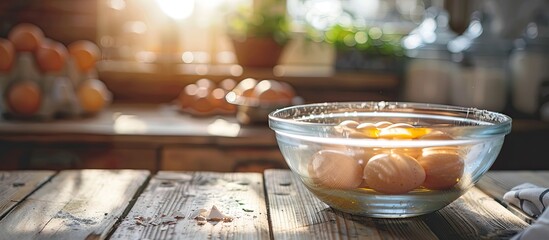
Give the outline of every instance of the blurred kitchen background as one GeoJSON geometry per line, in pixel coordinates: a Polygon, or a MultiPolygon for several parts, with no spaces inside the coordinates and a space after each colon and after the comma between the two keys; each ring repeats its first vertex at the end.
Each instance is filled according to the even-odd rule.
{"type": "MultiPolygon", "coordinates": [[[[11,30],[19,23],[31,23],[39,27],[48,38],[67,45],[79,40],[87,40],[96,44],[101,51],[93,76],[101,81],[111,94],[106,112],[116,114],[140,104],[148,106],[174,104],[183,109],[182,96],[189,84],[195,86],[202,78],[219,85],[229,78],[234,85],[249,77],[257,80],[270,79],[289,84],[301,103],[333,101],[405,101],[450,104],[491,110],[505,113],[514,118],[513,129],[494,168],[507,169],[549,169],[546,159],[536,159],[549,144],[549,0],[514,1],[510,0],[315,0],[212,0],[208,1],[180,0],[5,0],[0,3],[0,38],[8,39],[11,30]]],[[[240,132],[227,139],[213,143],[216,153],[205,147],[206,154],[193,148],[201,142],[199,136],[219,136],[214,133],[195,133],[184,130],[179,139],[157,139],[165,143],[139,145],[136,140],[115,131],[107,139],[104,132],[89,132],[85,135],[77,130],[30,130],[28,126],[15,130],[20,123],[8,117],[0,123],[0,153],[6,159],[15,159],[1,168],[140,167],[153,169],[209,169],[202,165],[192,168],[176,159],[196,156],[196,162],[206,159],[227,158],[228,147],[238,146],[231,166],[217,168],[226,171],[282,166],[275,143],[270,140],[262,146],[250,146],[245,137],[253,139],[255,135],[242,133],[246,128],[261,134],[270,130],[264,125],[253,125],[237,116],[240,132]],[[242,156],[255,151],[257,156],[265,157],[263,150],[272,152],[273,158],[254,167],[253,161],[241,161],[242,156]],[[132,165],[112,159],[132,159],[137,156],[152,159],[150,163],[132,165]],[[73,134],[89,140],[72,139],[73,134]],[[64,137],[50,139],[60,134],[64,137]]],[[[183,124],[198,124],[225,121],[221,128],[231,128],[234,115],[197,110],[182,111],[170,116],[183,124]]],[[[177,135],[172,133],[155,134],[151,125],[144,135],[177,135]]],[[[9,73],[4,73],[3,81],[9,81],[9,73]]],[[[155,113],[159,120],[164,113],[155,113]]]]}

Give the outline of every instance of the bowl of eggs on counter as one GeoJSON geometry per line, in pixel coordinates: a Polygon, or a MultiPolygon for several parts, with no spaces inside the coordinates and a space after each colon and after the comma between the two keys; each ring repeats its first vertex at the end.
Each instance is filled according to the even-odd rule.
{"type": "Polygon", "coordinates": [[[303,103],[303,99],[296,95],[295,89],[288,83],[283,81],[268,79],[258,80],[254,78],[245,78],[239,82],[233,89],[233,90],[227,93],[226,98],[227,102],[237,107],[236,118],[241,124],[266,124],[268,121],[268,115],[276,109],[303,103]]]}
{"type": "Polygon", "coordinates": [[[48,120],[61,116],[70,116],[70,117],[96,114],[111,102],[112,95],[103,82],[97,78],[96,63],[100,57],[100,50],[96,44],[87,40],[78,40],[65,45],[55,40],[48,38],[38,26],[28,23],[19,23],[11,28],[6,39],[0,37],[0,110],[5,117],[12,119],[48,120]]]}
{"type": "Polygon", "coordinates": [[[333,102],[297,105],[276,110],[269,114],[269,126],[275,132],[279,148],[291,170],[313,194],[332,208],[348,213],[372,217],[387,218],[411,217],[429,213],[440,209],[457,199],[473,186],[492,165],[499,153],[504,141],[504,137],[510,132],[512,119],[504,114],[479,109],[445,105],[398,102],[333,102]]]}
{"type": "Polygon", "coordinates": [[[190,114],[194,116],[230,115],[234,115],[236,111],[236,107],[225,100],[225,95],[234,88],[237,83],[236,80],[229,78],[222,80],[217,83],[210,79],[206,78],[202,78],[185,86],[174,101],[175,105],[180,112],[190,114]]]}

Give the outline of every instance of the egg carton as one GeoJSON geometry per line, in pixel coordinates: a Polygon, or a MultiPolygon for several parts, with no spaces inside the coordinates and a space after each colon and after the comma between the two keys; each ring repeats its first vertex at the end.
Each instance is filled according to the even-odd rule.
{"type": "Polygon", "coordinates": [[[76,41],[67,46],[54,40],[47,38],[38,26],[28,23],[19,23],[9,31],[7,39],[0,38],[0,112],[7,118],[42,120],[54,119],[59,116],[72,117],[95,114],[112,102],[112,95],[103,82],[99,80],[95,66],[100,54],[99,48],[92,42],[85,40],[76,41]]]}
{"type": "MultiPolygon", "coordinates": [[[[45,73],[40,71],[38,67],[33,53],[29,52],[20,52],[15,55],[14,60],[14,64],[9,72],[0,73],[0,110],[6,119],[14,119],[51,120],[60,117],[77,117],[96,114],[98,111],[90,111],[85,108],[77,95],[78,89],[84,85],[91,84],[104,92],[105,102],[105,106],[112,102],[112,95],[103,82],[98,79],[98,75],[95,68],[85,73],[79,71],[76,65],[75,60],[69,57],[65,63],[62,71],[45,73]],[[19,111],[11,107],[9,95],[13,87],[19,85],[25,85],[31,88],[33,86],[37,87],[39,96],[38,107],[26,106],[36,110],[19,111]]],[[[24,101],[23,96],[19,96],[19,100],[24,101]]]]}

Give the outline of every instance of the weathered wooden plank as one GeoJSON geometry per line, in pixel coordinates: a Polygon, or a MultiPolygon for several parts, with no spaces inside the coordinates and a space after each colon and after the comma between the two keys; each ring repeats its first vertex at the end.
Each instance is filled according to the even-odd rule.
{"type": "Polygon", "coordinates": [[[507,239],[529,226],[526,222],[516,216],[491,197],[487,195],[477,188],[472,188],[461,197],[442,209],[433,213],[421,217],[437,235],[441,239],[507,239]]]}
{"type": "Polygon", "coordinates": [[[67,170],[61,172],[18,205],[0,221],[0,239],[105,239],[132,199],[150,175],[149,171],[139,170],[67,170]]]}
{"type": "Polygon", "coordinates": [[[534,219],[515,206],[507,204],[503,199],[503,195],[514,187],[523,183],[530,183],[544,187],[549,187],[549,171],[529,171],[525,170],[519,171],[509,171],[500,170],[496,171],[489,171],[483,176],[477,184],[477,187],[493,198],[497,201],[506,206],[508,210],[512,212],[520,218],[531,224],[536,219],[534,219]]]}
{"type": "Polygon", "coordinates": [[[256,173],[187,172],[167,172],[161,171],[151,179],[149,184],[127,216],[112,235],[110,239],[263,239],[269,239],[269,227],[262,174],[256,173]],[[199,213],[200,209],[210,210],[215,205],[221,212],[233,218],[231,222],[217,221],[198,222],[195,218],[199,213]]]}
{"type": "Polygon", "coordinates": [[[56,172],[53,171],[0,171],[0,219],[17,204],[43,184],[46,181],[56,172]]]}
{"type": "Polygon", "coordinates": [[[492,198],[476,188],[471,189],[463,196],[441,210],[418,217],[399,219],[384,219],[363,217],[346,214],[333,210],[313,196],[296,177],[286,170],[266,170],[265,179],[273,235],[275,239],[343,239],[352,238],[375,239],[477,239],[481,238],[494,239],[508,238],[529,225],[515,216],[492,198]]]}
{"type": "Polygon", "coordinates": [[[390,219],[370,218],[347,214],[332,209],[312,195],[297,178],[289,170],[277,170],[271,169],[265,171],[265,182],[268,200],[273,239],[437,239],[436,235],[430,230],[426,223],[419,218],[390,219]]]}
{"type": "Polygon", "coordinates": [[[507,171],[500,170],[496,171],[490,171],[485,174],[476,185],[477,187],[489,195],[493,197],[499,201],[503,201],[503,195],[512,188],[523,183],[528,182],[540,186],[549,187],[549,171],[529,171],[525,170],[519,171],[507,171]]]}

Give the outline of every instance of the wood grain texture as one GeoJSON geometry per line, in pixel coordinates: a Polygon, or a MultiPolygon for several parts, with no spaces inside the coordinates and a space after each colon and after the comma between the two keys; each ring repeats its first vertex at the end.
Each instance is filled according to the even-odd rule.
{"type": "Polygon", "coordinates": [[[441,239],[507,239],[529,226],[526,222],[516,216],[499,203],[492,198],[477,188],[472,188],[461,197],[442,209],[438,211],[420,217],[437,235],[441,239]]]}
{"type": "Polygon", "coordinates": [[[274,239],[437,239],[436,235],[430,230],[426,223],[417,218],[391,219],[380,219],[357,216],[344,213],[332,209],[312,195],[297,178],[287,170],[271,170],[265,171],[265,182],[268,200],[273,235],[274,239]]]}
{"type": "Polygon", "coordinates": [[[265,175],[265,181],[272,227],[272,234],[275,239],[477,239],[481,238],[490,239],[503,239],[508,238],[529,225],[514,215],[489,196],[474,187],[463,196],[441,210],[421,216],[401,219],[386,219],[362,217],[343,213],[332,209],[312,195],[296,177],[286,170],[266,170],[265,175]]]}
{"type": "Polygon", "coordinates": [[[477,184],[477,187],[503,205],[507,207],[507,209],[522,219],[529,223],[535,222],[535,219],[526,214],[519,208],[509,204],[503,200],[503,195],[514,187],[523,183],[531,183],[543,187],[549,187],[549,171],[529,171],[525,170],[521,171],[506,171],[501,170],[497,171],[489,171],[483,176],[477,184]]]}
{"type": "Polygon", "coordinates": [[[506,171],[501,170],[497,171],[488,171],[479,181],[476,186],[485,192],[499,201],[503,201],[503,195],[514,187],[523,183],[531,183],[536,185],[545,187],[549,187],[549,171],[506,171]]]}
{"type": "Polygon", "coordinates": [[[188,172],[161,171],[152,178],[149,184],[129,213],[109,239],[269,239],[269,226],[264,193],[262,173],[188,172]],[[195,219],[201,209],[210,210],[214,205],[223,213],[234,218],[231,222],[215,221],[209,221],[202,225],[195,219]]]}
{"type": "Polygon", "coordinates": [[[0,171],[0,219],[18,203],[20,202],[39,187],[53,175],[56,173],[53,171],[0,171]]]}
{"type": "Polygon", "coordinates": [[[150,173],[142,170],[69,170],[61,172],[13,209],[5,218],[0,221],[0,239],[105,239],[132,199],[147,179],[150,173]]]}

